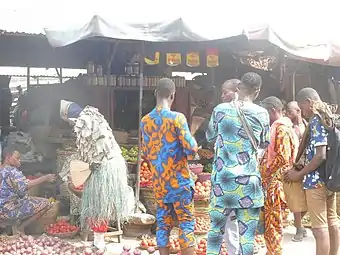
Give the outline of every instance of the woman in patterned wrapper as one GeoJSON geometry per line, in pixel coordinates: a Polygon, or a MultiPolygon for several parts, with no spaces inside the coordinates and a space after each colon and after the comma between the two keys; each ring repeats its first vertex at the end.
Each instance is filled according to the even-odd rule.
{"type": "Polygon", "coordinates": [[[84,185],[81,202],[80,204],[78,199],[71,190],[71,214],[80,214],[80,218],[82,226],[88,228],[88,222],[90,219],[92,224],[99,224],[115,220],[119,221],[123,216],[127,214],[127,206],[129,194],[134,191],[128,186],[127,177],[127,168],[125,160],[121,154],[121,150],[114,137],[111,129],[108,123],[103,116],[97,109],[91,106],[87,106],[83,109],[75,103],[62,100],[60,107],[60,114],[61,118],[71,124],[76,135],[76,144],[79,154],[65,163],[62,173],[60,174],[66,183],[68,178],[67,174],[70,170],[69,165],[72,160],[80,160],[89,164],[91,173],[84,185]]]}
{"type": "Polygon", "coordinates": [[[0,221],[10,223],[19,222],[18,229],[14,230],[24,235],[25,227],[42,217],[51,207],[53,205],[45,198],[29,196],[28,192],[30,189],[43,183],[54,182],[56,178],[55,175],[51,174],[46,175],[34,180],[28,180],[19,169],[21,165],[20,162],[20,154],[14,147],[8,146],[3,152],[4,161],[0,169],[0,221]]]}

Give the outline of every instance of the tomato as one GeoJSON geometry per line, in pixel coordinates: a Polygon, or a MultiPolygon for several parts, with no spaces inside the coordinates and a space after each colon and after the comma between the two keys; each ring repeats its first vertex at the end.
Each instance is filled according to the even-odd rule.
{"type": "Polygon", "coordinates": [[[74,232],[79,231],[79,228],[77,227],[72,225],[65,220],[60,220],[55,223],[56,224],[51,224],[47,227],[46,232],[49,234],[70,233],[74,232]]]}

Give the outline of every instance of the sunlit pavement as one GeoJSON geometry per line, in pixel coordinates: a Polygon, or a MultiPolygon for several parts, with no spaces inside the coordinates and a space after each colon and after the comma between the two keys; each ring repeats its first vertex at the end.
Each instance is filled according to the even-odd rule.
{"type": "MultiPolygon", "coordinates": [[[[311,255],[315,254],[315,244],[314,239],[310,230],[311,229],[307,229],[309,235],[301,242],[294,242],[290,240],[295,233],[295,227],[289,227],[284,230],[284,250],[283,255],[311,255]]],[[[121,244],[108,244],[108,250],[107,255],[118,255],[122,253],[123,245],[127,244],[132,247],[135,247],[139,244],[136,240],[124,238],[121,244]]],[[[260,250],[259,255],[266,255],[266,249],[264,248],[260,250]]]]}
{"type": "MultiPolygon", "coordinates": [[[[311,255],[315,254],[315,243],[314,238],[310,229],[307,229],[308,235],[302,242],[293,242],[291,239],[295,233],[295,228],[290,226],[284,230],[284,238],[283,255],[311,255]]],[[[265,249],[261,249],[259,255],[265,255],[266,253],[266,249],[264,248],[265,249]]]]}

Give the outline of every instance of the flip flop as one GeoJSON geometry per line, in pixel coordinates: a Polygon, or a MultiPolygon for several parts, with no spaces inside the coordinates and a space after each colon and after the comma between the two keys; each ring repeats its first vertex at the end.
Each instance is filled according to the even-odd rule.
{"type": "Polygon", "coordinates": [[[303,238],[307,236],[307,232],[306,229],[302,228],[298,228],[295,235],[292,237],[292,241],[297,242],[302,242],[303,240],[303,238]]]}
{"type": "Polygon", "coordinates": [[[307,237],[307,231],[304,227],[303,232],[303,236],[304,238],[307,237]]]}

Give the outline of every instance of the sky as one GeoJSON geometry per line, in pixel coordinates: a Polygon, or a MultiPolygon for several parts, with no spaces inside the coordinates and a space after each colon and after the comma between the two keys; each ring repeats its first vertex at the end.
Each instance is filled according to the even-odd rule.
{"type": "MultiPolygon", "coordinates": [[[[13,32],[22,31],[33,33],[44,33],[44,28],[66,29],[78,26],[84,26],[96,13],[112,23],[117,22],[152,22],[170,20],[181,17],[188,26],[194,31],[200,31],[200,34],[208,38],[215,38],[221,35],[236,35],[246,28],[255,28],[265,24],[269,24],[274,27],[285,37],[296,44],[315,43],[323,42],[335,34],[334,40],[340,42],[340,33],[334,31],[338,31],[338,11],[340,7],[340,0],[283,0],[211,0],[207,1],[179,0],[166,1],[162,0],[127,0],[123,1],[103,0],[60,0],[56,1],[46,0],[12,0],[1,2],[0,28],[13,32]]],[[[6,70],[0,70],[1,74],[6,70]]]]}
{"type": "Polygon", "coordinates": [[[138,22],[158,21],[169,20],[180,17],[194,30],[199,29],[208,35],[217,35],[228,30],[231,34],[245,27],[250,27],[269,22],[279,27],[294,28],[297,23],[311,23],[317,26],[325,20],[331,19],[335,20],[338,16],[336,12],[340,4],[339,0],[288,0],[284,1],[274,0],[211,0],[207,1],[179,0],[166,1],[162,0],[127,0],[123,1],[103,0],[60,0],[56,1],[44,0],[12,0],[1,3],[2,13],[0,17],[0,24],[4,25],[12,30],[30,30],[34,32],[43,32],[43,28],[51,27],[66,28],[78,24],[86,24],[95,13],[113,21],[138,22]]]}

